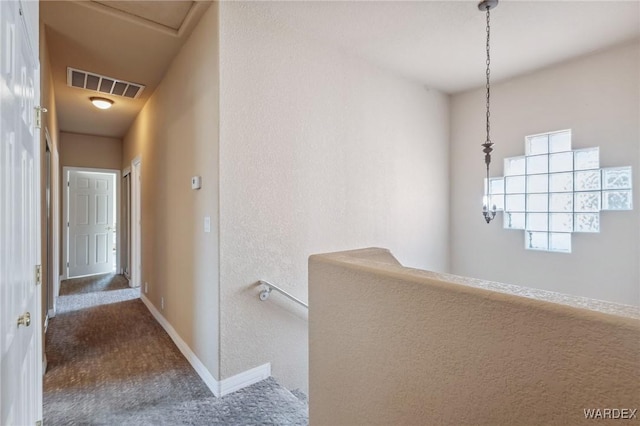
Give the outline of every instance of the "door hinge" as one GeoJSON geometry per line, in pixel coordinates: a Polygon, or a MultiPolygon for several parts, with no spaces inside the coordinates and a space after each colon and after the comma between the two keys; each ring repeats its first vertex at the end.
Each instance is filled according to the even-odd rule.
{"type": "Polygon", "coordinates": [[[40,129],[42,125],[42,113],[47,112],[47,109],[43,107],[37,106],[35,108],[34,106],[35,114],[35,124],[34,124],[36,129],[40,129]]]}
{"type": "Polygon", "coordinates": [[[36,265],[35,268],[35,277],[36,285],[40,285],[41,284],[42,274],[42,270],[41,265],[36,265]]]}

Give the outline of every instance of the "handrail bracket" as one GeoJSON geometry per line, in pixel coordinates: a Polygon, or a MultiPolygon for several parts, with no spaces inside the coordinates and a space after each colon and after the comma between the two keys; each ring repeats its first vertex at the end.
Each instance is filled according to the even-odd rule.
{"type": "Polygon", "coordinates": [[[258,283],[264,286],[264,289],[260,292],[259,297],[261,301],[266,301],[269,297],[272,291],[275,290],[291,300],[297,303],[306,308],[308,308],[308,304],[299,299],[282,289],[268,282],[263,280],[259,280],[258,283]]]}

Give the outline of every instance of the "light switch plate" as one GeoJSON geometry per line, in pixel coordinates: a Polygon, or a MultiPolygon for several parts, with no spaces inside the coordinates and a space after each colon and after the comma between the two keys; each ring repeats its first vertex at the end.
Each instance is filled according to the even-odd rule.
{"type": "Polygon", "coordinates": [[[191,185],[192,189],[196,190],[201,189],[201,176],[193,176],[191,179],[191,185]]]}
{"type": "Polygon", "coordinates": [[[211,219],[209,216],[205,216],[204,219],[204,232],[206,233],[210,233],[211,231],[211,219]]]}

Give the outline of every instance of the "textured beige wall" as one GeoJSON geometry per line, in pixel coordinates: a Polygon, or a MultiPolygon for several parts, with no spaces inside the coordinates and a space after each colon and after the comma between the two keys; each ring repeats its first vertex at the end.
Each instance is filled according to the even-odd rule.
{"type": "Polygon", "coordinates": [[[60,145],[61,165],[64,166],[109,169],[121,169],[122,159],[122,140],[117,138],[113,138],[98,136],[61,132],[60,135],[60,145]]]}
{"type": "Polygon", "coordinates": [[[124,138],[124,152],[121,168],[129,167],[133,158],[140,157],[142,162],[142,288],[148,283],[147,296],[214,376],[218,378],[219,339],[218,313],[218,97],[218,35],[217,8],[214,4],[208,10],[195,30],[172,63],[162,82],[136,119],[124,138]],[[191,190],[191,178],[194,174],[202,176],[202,190],[191,190]],[[203,233],[204,216],[211,217],[211,233],[203,233]],[[164,297],[164,311],[160,306],[164,297]]]}
{"type": "Polygon", "coordinates": [[[492,166],[492,176],[503,176],[503,158],[524,154],[524,136],[569,128],[573,131],[573,148],[600,147],[600,167],[633,166],[635,210],[622,212],[601,212],[601,232],[596,234],[574,233],[572,238],[573,254],[538,252],[524,249],[524,231],[502,230],[502,212],[491,225],[485,224],[480,213],[483,187],[483,159],[479,145],[483,139],[485,98],[482,89],[452,96],[451,109],[451,271],[456,274],[534,287],[633,305],[640,305],[640,207],[640,41],[630,43],[507,81],[492,85],[491,120],[492,140],[496,143],[492,166]]]}
{"type": "Polygon", "coordinates": [[[632,308],[492,283],[468,282],[459,277],[431,273],[378,261],[357,252],[312,256],[309,261],[310,421],[311,426],[368,425],[574,425],[599,423],[593,420],[585,420],[584,408],[640,409],[640,311],[632,308]],[[598,306],[605,313],[568,306],[574,304],[598,306]],[[561,300],[563,305],[530,297],[561,300]],[[502,292],[477,287],[491,284],[502,292]]]}
{"type": "MultiPolygon", "coordinates": [[[[270,361],[273,375],[289,388],[308,388],[308,347],[306,311],[275,294],[266,304],[259,301],[254,283],[262,278],[281,286],[303,300],[307,299],[307,258],[311,253],[369,245],[389,245],[406,264],[438,270],[448,269],[448,96],[394,76],[322,42],[308,40],[286,29],[269,10],[270,3],[221,2],[220,98],[221,112],[220,162],[221,172],[220,215],[221,249],[221,374],[225,378],[270,361]]],[[[290,7],[305,7],[298,3],[290,7]]]]}

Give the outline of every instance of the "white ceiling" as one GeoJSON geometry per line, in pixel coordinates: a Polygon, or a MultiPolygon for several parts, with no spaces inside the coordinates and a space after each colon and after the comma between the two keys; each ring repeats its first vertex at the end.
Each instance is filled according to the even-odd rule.
{"type": "Polygon", "coordinates": [[[195,2],[186,0],[178,1],[163,0],[159,5],[157,2],[123,1],[104,1],[92,0],[97,3],[129,14],[158,24],[177,31],[181,26],[195,2]]]}
{"type": "Polygon", "coordinates": [[[102,2],[86,1],[41,1],[41,18],[45,25],[53,77],[59,123],[62,131],[114,137],[123,136],[164,75],[171,61],[186,40],[211,2],[175,1],[153,1],[102,2]],[[114,78],[141,84],[147,86],[140,97],[135,99],[100,94],[87,90],[67,87],[66,74],[67,66],[114,78]],[[110,110],[98,110],[90,104],[89,97],[97,95],[115,100],[110,110]]]}
{"type": "MultiPolygon", "coordinates": [[[[340,2],[274,2],[252,3],[244,10],[248,13],[301,34],[331,43],[430,87],[453,93],[482,85],[485,78],[486,15],[477,8],[478,1],[450,1],[362,1],[340,2]]],[[[529,72],[546,66],[640,37],[640,1],[539,1],[502,0],[491,12],[491,41],[492,79],[498,80],[529,72]]]]}
{"type": "MultiPolygon", "coordinates": [[[[61,130],[67,131],[121,137],[162,78],[166,69],[208,4],[184,0],[180,1],[45,1],[41,2],[41,17],[48,27],[47,33],[51,55],[61,130]],[[143,97],[133,100],[118,98],[112,110],[98,111],[88,103],[90,92],[66,87],[66,66],[147,85],[143,97]]],[[[275,28],[282,28],[304,37],[327,43],[429,87],[452,93],[483,85],[485,61],[485,14],[477,10],[477,1],[451,1],[353,1],[247,2],[242,4],[242,12],[275,28]]],[[[491,13],[492,82],[508,78],[634,39],[640,41],[640,1],[533,1],[503,0],[491,13]]]]}

